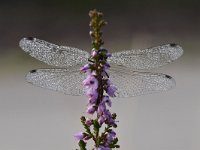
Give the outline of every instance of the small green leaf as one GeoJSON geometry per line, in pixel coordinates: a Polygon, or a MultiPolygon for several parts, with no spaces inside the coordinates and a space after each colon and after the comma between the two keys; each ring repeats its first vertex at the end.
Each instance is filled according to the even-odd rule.
{"type": "Polygon", "coordinates": [[[82,140],[80,140],[79,143],[80,150],[87,150],[86,147],[86,143],[82,140]]]}

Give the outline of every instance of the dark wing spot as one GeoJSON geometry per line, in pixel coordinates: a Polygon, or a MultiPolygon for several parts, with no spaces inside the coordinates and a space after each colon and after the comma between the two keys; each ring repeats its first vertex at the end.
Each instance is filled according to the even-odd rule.
{"type": "Polygon", "coordinates": [[[165,75],[166,78],[171,79],[172,79],[172,77],[168,75],[165,75]]]}
{"type": "Polygon", "coordinates": [[[30,73],[34,73],[38,71],[35,69],[33,70],[31,70],[30,73]]]}
{"type": "Polygon", "coordinates": [[[32,37],[27,37],[26,39],[31,41],[35,39],[32,37]]]}
{"type": "Polygon", "coordinates": [[[170,46],[172,47],[176,47],[178,45],[174,43],[171,43],[170,46]]]}

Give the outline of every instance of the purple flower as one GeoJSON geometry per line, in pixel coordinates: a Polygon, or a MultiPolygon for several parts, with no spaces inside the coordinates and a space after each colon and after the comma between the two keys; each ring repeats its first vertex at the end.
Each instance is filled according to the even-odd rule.
{"type": "Polygon", "coordinates": [[[107,103],[108,106],[111,107],[112,103],[109,97],[110,96],[104,96],[102,101],[105,103],[107,103]]]}
{"type": "Polygon", "coordinates": [[[105,118],[101,115],[98,120],[99,124],[101,125],[105,122],[105,118]]]}
{"type": "Polygon", "coordinates": [[[114,97],[116,96],[115,93],[117,89],[114,85],[111,85],[107,87],[107,91],[106,91],[109,96],[114,97]]]}
{"type": "Polygon", "coordinates": [[[103,146],[100,146],[100,147],[93,149],[96,150],[111,150],[111,148],[103,146]]]}
{"type": "Polygon", "coordinates": [[[75,139],[79,141],[85,139],[83,138],[87,135],[86,134],[82,132],[78,132],[80,133],[77,133],[74,135],[75,139]]]}
{"type": "Polygon", "coordinates": [[[89,98],[89,103],[92,104],[96,103],[97,97],[98,99],[98,94],[97,90],[98,86],[98,82],[94,75],[90,74],[88,74],[88,75],[84,81],[83,80],[83,84],[85,87],[86,94],[89,98]]]}
{"type": "Polygon", "coordinates": [[[95,50],[93,50],[91,54],[92,57],[96,57],[98,54],[99,53],[95,50]]]}
{"type": "Polygon", "coordinates": [[[112,137],[109,133],[106,137],[107,141],[108,144],[112,143],[113,139],[113,135],[112,137]]]}
{"type": "Polygon", "coordinates": [[[88,89],[86,89],[86,94],[89,98],[89,103],[91,104],[95,104],[98,97],[98,93],[96,89],[90,88],[88,89]]]}
{"type": "Polygon", "coordinates": [[[103,114],[106,110],[106,106],[104,102],[101,102],[98,107],[98,111],[97,109],[98,113],[99,114],[103,114]]]}
{"type": "Polygon", "coordinates": [[[92,125],[93,121],[92,119],[87,119],[85,123],[86,123],[86,125],[90,127],[92,125]]]}
{"type": "Polygon", "coordinates": [[[101,47],[103,43],[101,40],[101,29],[100,31],[101,26],[105,24],[104,20],[102,20],[102,13],[100,13],[95,10],[90,11],[89,15],[91,18],[90,27],[93,29],[90,31],[90,35],[92,38],[93,48],[90,56],[88,59],[89,63],[81,67],[80,70],[82,73],[86,73],[87,77],[83,81],[84,90],[85,94],[88,98],[88,101],[86,113],[90,115],[96,115],[96,119],[94,116],[87,118],[83,116],[81,118],[81,122],[85,128],[85,132],[80,132],[74,135],[75,139],[79,140],[79,145],[80,149],[86,149],[87,140],[92,139],[94,142],[94,147],[92,147],[92,150],[111,150],[115,148],[119,148],[119,144],[117,146],[118,138],[116,138],[116,133],[111,129],[117,127],[116,121],[115,120],[117,116],[114,112],[112,115],[108,108],[111,107],[112,103],[110,97],[115,97],[115,93],[117,89],[111,82],[109,79],[109,71],[110,65],[107,60],[111,55],[108,50],[101,47]],[[99,35],[100,39],[97,39],[99,35]],[[103,129],[105,124],[105,129],[103,129]]]}
{"type": "Polygon", "coordinates": [[[94,113],[96,109],[94,105],[89,105],[87,108],[86,112],[89,114],[94,114],[94,113]]]}
{"type": "Polygon", "coordinates": [[[85,86],[89,86],[93,85],[96,81],[96,79],[92,74],[88,74],[85,80],[83,80],[83,85],[85,86]]]}
{"type": "Polygon", "coordinates": [[[111,125],[115,125],[115,121],[113,120],[112,115],[109,110],[108,110],[104,112],[104,116],[106,119],[106,123],[111,125]]]}
{"type": "Polygon", "coordinates": [[[112,130],[108,133],[112,136],[115,137],[116,135],[116,133],[112,130]]]}
{"type": "Polygon", "coordinates": [[[108,145],[109,144],[112,143],[113,140],[116,135],[116,133],[112,130],[107,134],[107,138],[106,136],[107,140],[108,145]]]}
{"type": "Polygon", "coordinates": [[[84,65],[84,66],[80,68],[80,71],[84,73],[88,71],[90,69],[90,65],[88,64],[84,65]]]}
{"type": "Polygon", "coordinates": [[[98,87],[98,81],[95,77],[94,75],[90,74],[88,74],[86,78],[85,80],[84,78],[83,84],[86,88],[90,88],[91,87],[95,89],[99,88],[98,87]]]}

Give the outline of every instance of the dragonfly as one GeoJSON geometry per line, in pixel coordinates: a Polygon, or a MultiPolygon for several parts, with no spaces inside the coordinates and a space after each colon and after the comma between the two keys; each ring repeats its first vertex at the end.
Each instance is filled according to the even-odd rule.
{"type": "MultiPolygon", "coordinates": [[[[169,90],[175,86],[175,80],[170,76],[165,74],[159,73],[148,72],[148,70],[160,67],[167,64],[172,62],[179,58],[183,53],[182,47],[175,43],[171,43],[145,49],[129,50],[125,50],[118,52],[112,53],[112,57],[107,59],[111,66],[109,70],[109,78],[117,88],[116,97],[129,97],[136,96],[169,90]]],[[[31,70],[26,76],[27,81],[32,84],[40,87],[62,92],[68,95],[80,96],[85,94],[84,89],[82,83],[86,76],[85,74],[80,72],[80,67],[88,63],[88,58],[90,57],[90,53],[84,50],[72,47],[64,46],[59,46],[46,41],[31,37],[22,38],[19,43],[20,47],[31,56],[51,66],[55,66],[53,68],[37,69],[31,70]]]]}

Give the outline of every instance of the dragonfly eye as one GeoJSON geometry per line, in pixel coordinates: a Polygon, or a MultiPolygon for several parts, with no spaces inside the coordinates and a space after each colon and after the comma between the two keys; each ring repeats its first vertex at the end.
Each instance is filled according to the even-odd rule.
{"type": "Polygon", "coordinates": [[[176,47],[178,45],[174,43],[171,43],[170,46],[172,47],[176,47]]]}

